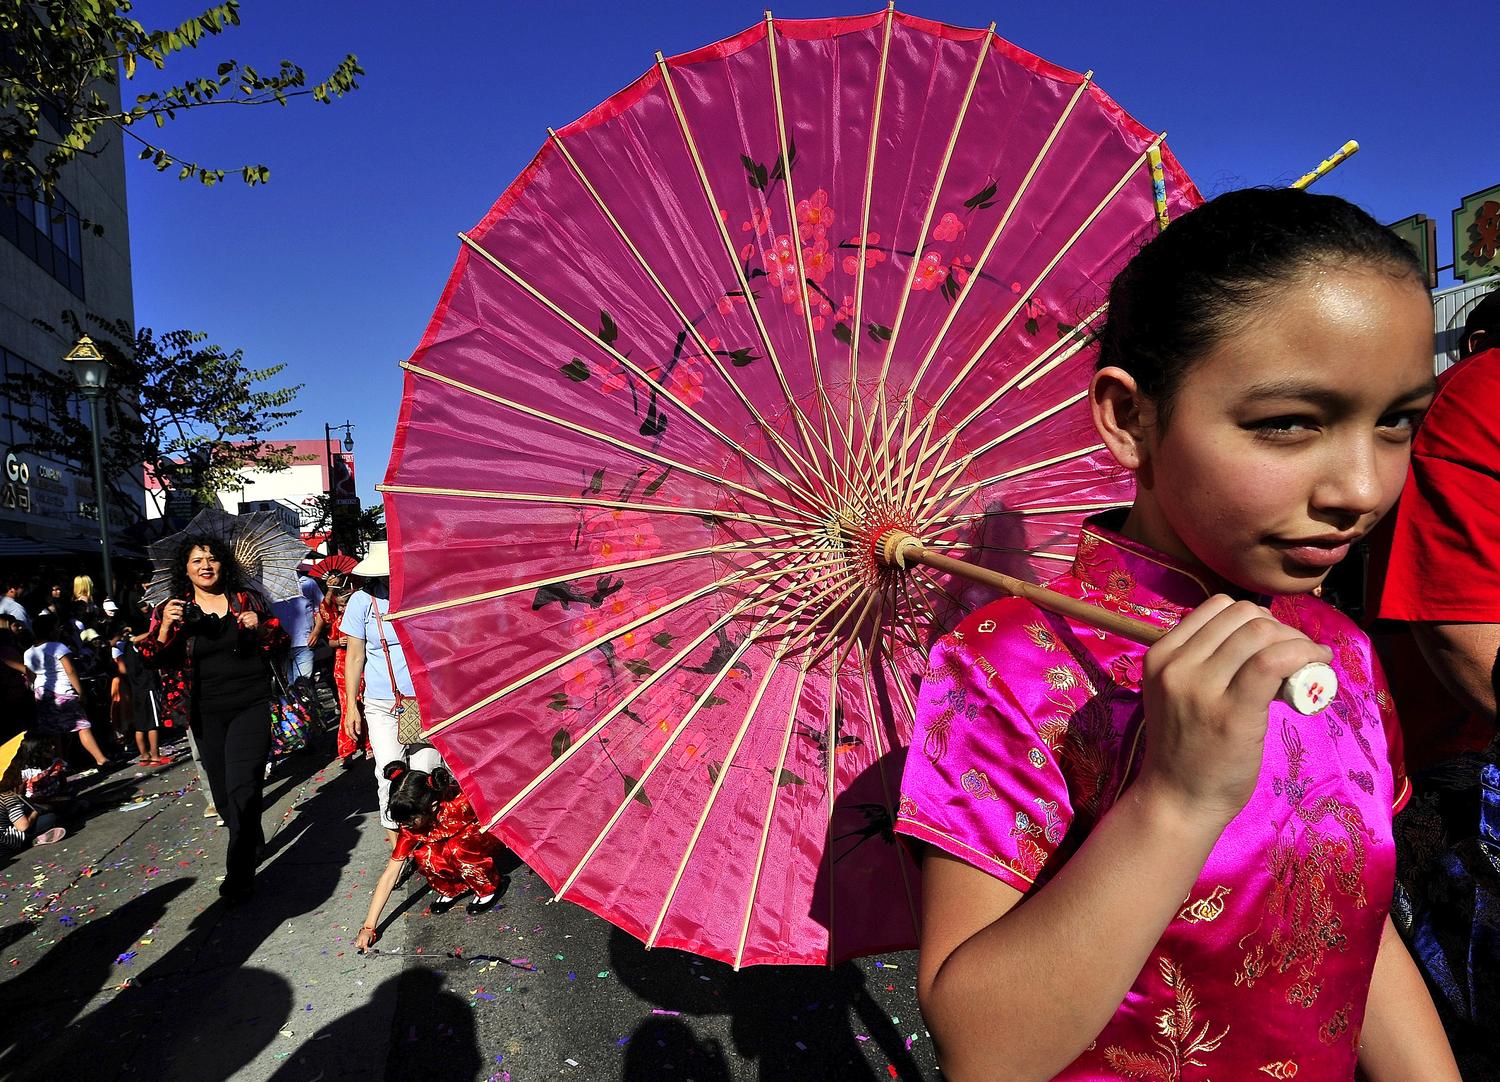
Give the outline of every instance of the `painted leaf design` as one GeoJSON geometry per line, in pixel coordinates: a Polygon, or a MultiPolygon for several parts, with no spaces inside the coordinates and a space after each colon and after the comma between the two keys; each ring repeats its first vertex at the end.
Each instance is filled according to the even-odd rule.
{"type": "Polygon", "coordinates": [[[643,490],[643,497],[651,497],[658,491],[665,482],[672,471],[669,466],[643,490]]]}
{"type": "Polygon", "coordinates": [[[553,761],[557,760],[568,750],[572,743],[571,736],[567,729],[561,729],[553,736],[551,747],[553,761]]]}
{"type": "Polygon", "coordinates": [[[805,780],[795,773],[787,769],[783,768],[777,777],[777,786],[798,785],[803,785],[807,784],[805,780]]]}
{"type": "Polygon", "coordinates": [[[992,205],[991,201],[998,191],[996,183],[990,183],[973,196],[963,202],[963,206],[969,209],[980,209],[992,205]]]}
{"type": "Polygon", "coordinates": [[[769,185],[770,175],[766,166],[754,160],[747,154],[742,154],[740,158],[747,172],[750,185],[757,190],[763,190],[769,185]]]}
{"type": "Polygon", "coordinates": [[[626,795],[649,808],[653,806],[643,787],[637,790],[638,779],[628,775],[622,775],[626,795]],[[634,792],[632,797],[632,789],[634,792]]]}
{"type": "Polygon", "coordinates": [[[607,311],[600,311],[600,328],[597,334],[598,339],[606,345],[610,345],[618,338],[619,330],[617,325],[607,311]]]}
{"type": "Polygon", "coordinates": [[[581,383],[587,381],[590,375],[589,368],[581,358],[575,357],[568,364],[561,366],[560,371],[565,377],[572,381],[581,383]]]}
{"type": "Polygon", "coordinates": [[[572,604],[594,604],[597,608],[597,602],[593,602],[590,597],[580,595],[565,584],[554,584],[540,587],[534,596],[532,607],[533,611],[537,611],[552,603],[560,604],[567,611],[572,604]]]}

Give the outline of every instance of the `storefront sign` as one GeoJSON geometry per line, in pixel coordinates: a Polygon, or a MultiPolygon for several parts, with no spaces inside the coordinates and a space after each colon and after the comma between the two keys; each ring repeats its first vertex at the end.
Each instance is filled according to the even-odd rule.
{"type": "Polygon", "coordinates": [[[1453,272],[1456,279],[1465,282],[1471,282],[1500,273],[1500,184],[1465,197],[1453,214],[1453,272]]]}
{"type": "Polygon", "coordinates": [[[7,452],[4,461],[4,487],[0,491],[0,508],[29,513],[32,509],[30,482],[32,478],[29,464],[20,459],[12,452],[7,452]]]}
{"type": "Polygon", "coordinates": [[[1436,223],[1425,215],[1416,214],[1391,224],[1387,228],[1410,246],[1416,253],[1425,271],[1427,288],[1434,289],[1437,285],[1436,223]]]}

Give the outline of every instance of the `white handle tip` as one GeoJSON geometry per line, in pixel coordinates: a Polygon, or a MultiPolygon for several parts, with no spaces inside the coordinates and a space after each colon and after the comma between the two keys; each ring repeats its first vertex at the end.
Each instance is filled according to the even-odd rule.
{"type": "Polygon", "coordinates": [[[1338,691],[1338,679],[1332,668],[1325,663],[1309,663],[1293,673],[1283,684],[1280,699],[1290,705],[1300,713],[1309,716],[1319,713],[1333,701],[1338,691]]]}

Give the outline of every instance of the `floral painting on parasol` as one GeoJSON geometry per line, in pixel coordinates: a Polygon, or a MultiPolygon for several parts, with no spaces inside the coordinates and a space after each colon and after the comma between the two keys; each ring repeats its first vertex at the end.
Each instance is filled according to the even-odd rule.
{"type": "Polygon", "coordinates": [[[918,871],[891,831],[902,764],[928,643],[992,592],[881,547],[881,539],[910,533],[925,550],[1041,582],[1067,569],[1079,519],[1130,499],[1129,477],[1108,468],[1084,399],[1109,280],[1160,222],[1200,200],[1160,136],[1136,122],[1084,75],[1053,66],[987,31],[955,28],[888,10],[857,18],[763,22],[727,40],[666,60],[550,140],[469,233],[428,330],[410,361],[385,495],[393,549],[393,619],[412,666],[426,732],[458,774],[484,825],[509,843],[555,890],[651,944],[680,947],[736,964],[817,963],[916,944],[918,871]]]}

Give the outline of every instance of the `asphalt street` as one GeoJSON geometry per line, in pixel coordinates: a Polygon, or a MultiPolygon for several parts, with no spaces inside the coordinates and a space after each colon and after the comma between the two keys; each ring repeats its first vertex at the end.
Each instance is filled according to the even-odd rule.
{"type": "Polygon", "coordinates": [[[189,761],[153,771],[123,770],[86,790],[89,806],[75,833],[58,845],[24,851],[0,866],[0,1079],[274,1080],[296,1082],[352,1078],[504,1080],[938,1079],[933,1050],[915,1005],[915,955],[893,955],[824,967],[732,968],[673,950],[652,950],[574,905],[554,902],[542,881],[522,865],[514,869],[501,906],[479,916],[428,913],[431,892],[416,875],[392,895],[377,949],[360,956],[351,945],[385,857],[371,770],[364,764],[349,771],[303,754],[282,765],[267,787],[267,850],[252,903],[229,911],[216,898],[225,832],[208,817],[189,761]]]}

